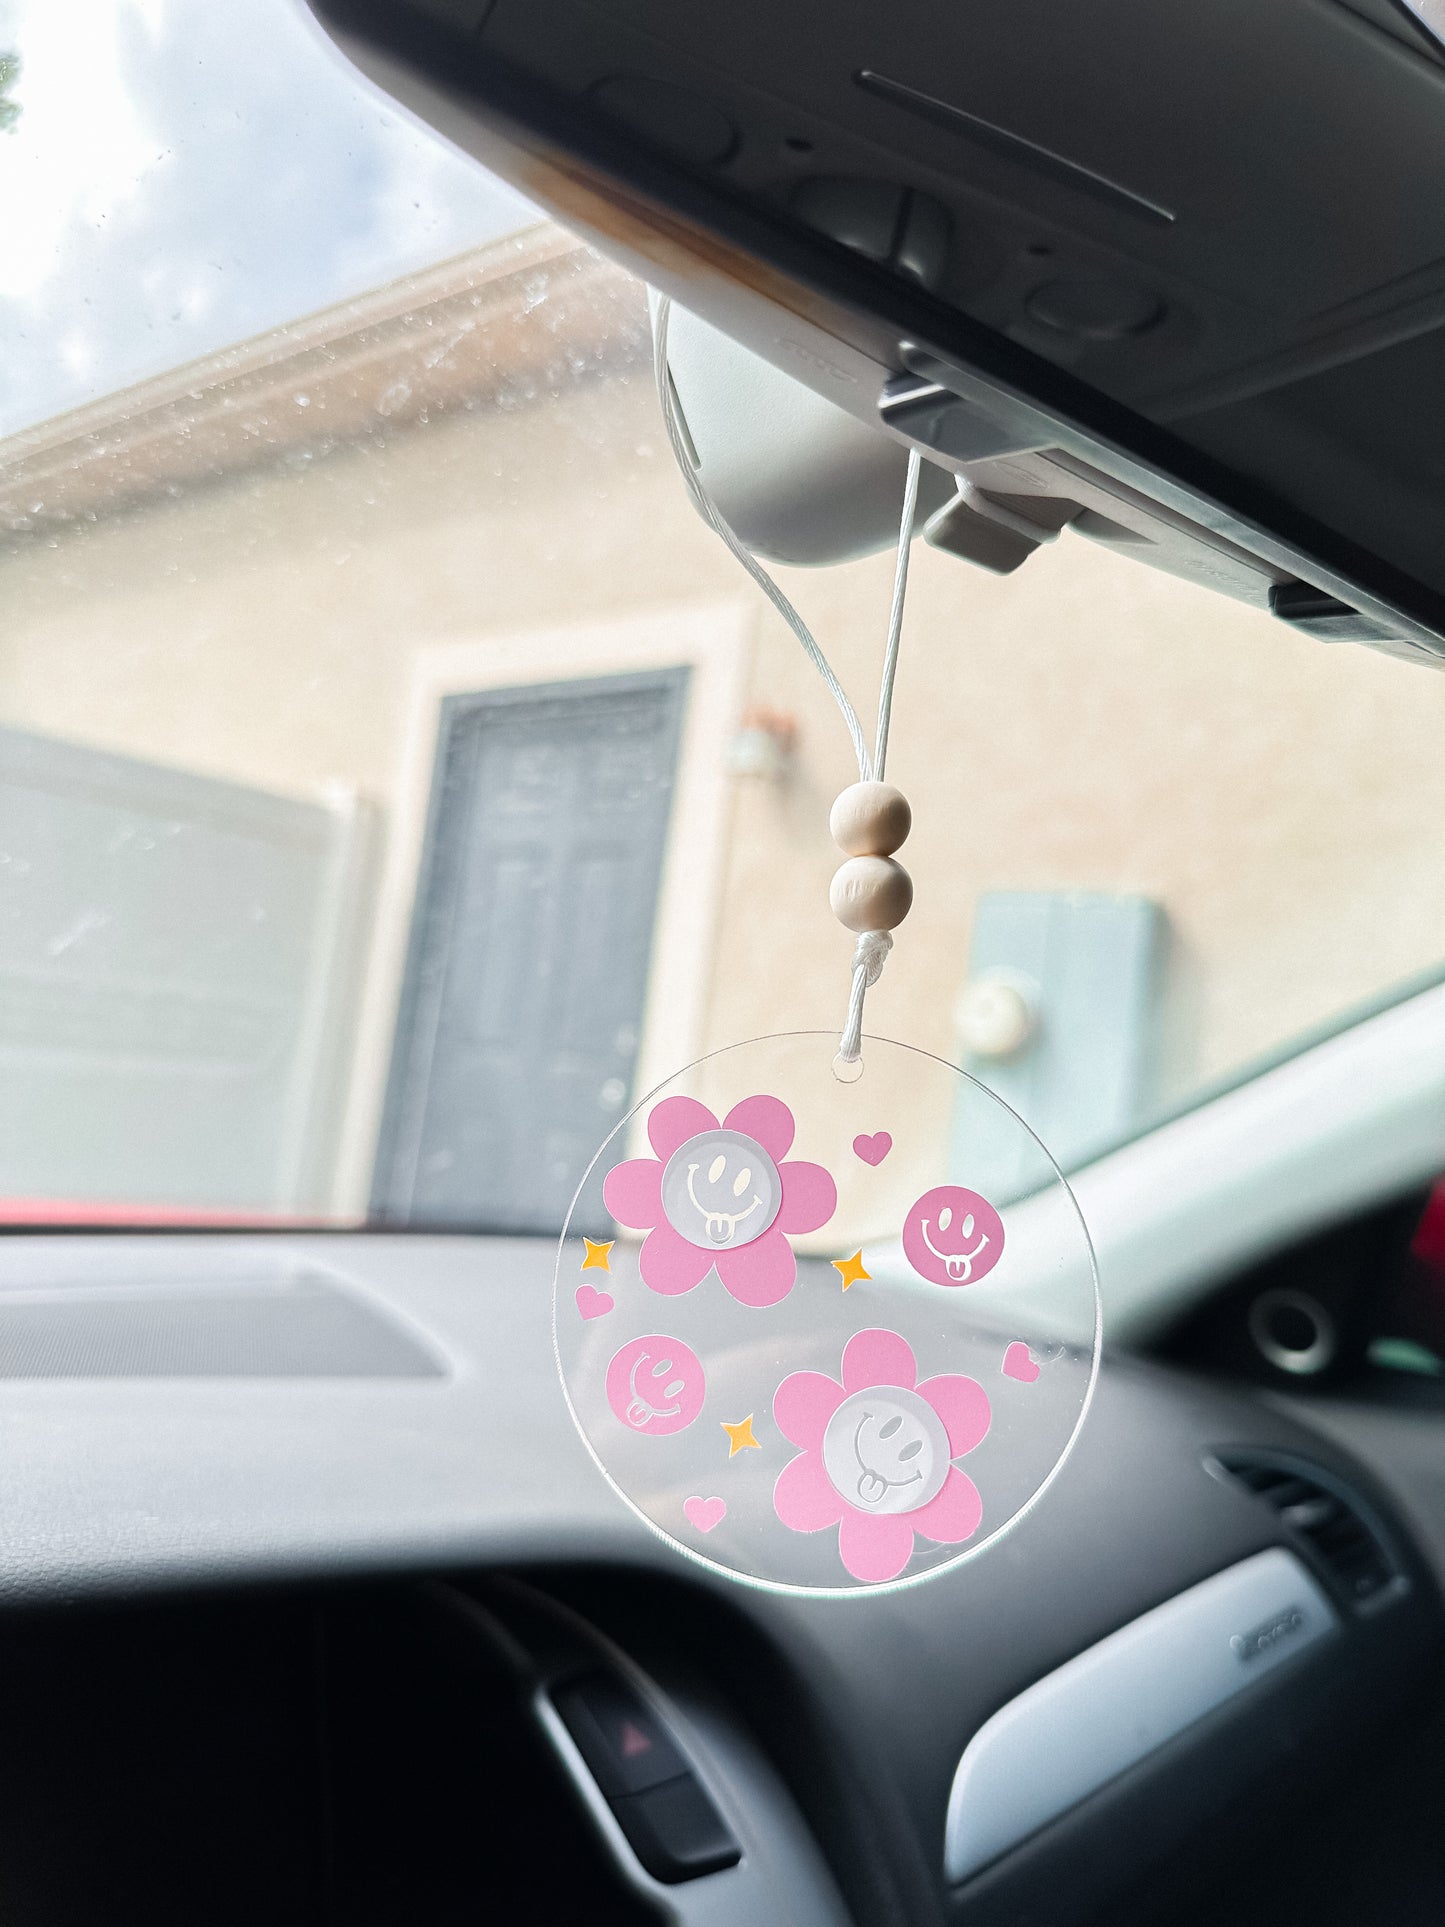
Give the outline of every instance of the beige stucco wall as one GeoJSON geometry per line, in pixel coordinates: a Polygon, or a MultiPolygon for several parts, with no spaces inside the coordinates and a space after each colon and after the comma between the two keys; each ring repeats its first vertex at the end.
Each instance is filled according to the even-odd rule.
{"type": "MultiPolygon", "coordinates": [[[[735,781],[714,967],[699,1045],[842,1019],[849,943],[828,914],[828,802],[851,775],[843,728],[798,648],[686,505],[666,451],[646,370],[634,365],[523,406],[447,415],[333,456],[214,482],[175,501],[13,546],[0,557],[0,721],[294,793],[342,783],[396,809],[418,654],[441,647],[712,602],[758,608],[750,700],[795,713],[801,731],[796,767],[785,785],[735,781]]],[[[1371,654],[1297,639],[1264,617],[1066,537],[1002,580],[917,546],[889,772],[914,798],[916,907],[870,1006],[870,1026],[946,1053],[977,894],[999,888],[1082,888],[1146,893],[1166,906],[1173,932],[1171,1084],[1181,1091],[1445,956],[1445,678],[1371,654]]],[[[871,714],[892,566],[882,557],[829,572],[783,572],[863,712],[871,714]]]]}

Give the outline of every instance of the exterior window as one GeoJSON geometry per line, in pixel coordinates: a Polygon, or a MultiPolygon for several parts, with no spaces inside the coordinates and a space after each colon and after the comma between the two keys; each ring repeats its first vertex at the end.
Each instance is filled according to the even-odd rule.
{"type": "MultiPolygon", "coordinates": [[[[829,802],[851,777],[845,740],[814,671],[686,501],[656,413],[644,288],[371,98],[283,8],[328,150],[354,136],[352,164],[308,173],[304,130],[264,119],[283,83],[223,8],[153,32],[141,7],[104,8],[93,49],[38,3],[0,14],[0,162],[26,211],[0,261],[0,428],[0,1071],[0,1217],[13,1222],[403,1222],[543,1234],[557,1227],[592,1151],[642,1091],[697,1055],[748,1036],[841,1023],[849,947],[827,910],[829,802]],[[254,88],[254,120],[226,129],[175,78],[202,45],[254,88]],[[276,176],[237,182],[253,141],[269,143],[276,176]],[[62,166],[82,114],[95,122],[81,175],[62,166]]],[[[1359,1007],[1439,972],[1444,955],[1445,681],[1358,648],[1325,649],[1254,612],[1067,533],[1006,579],[917,545],[889,771],[911,796],[917,905],[868,1010],[870,1026],[971,1066],[1074,1163],[1359,1007]]],[[[781,571],[861,709],[872,709],[893,564],[887,554],[833,569],[781,571]]]]}

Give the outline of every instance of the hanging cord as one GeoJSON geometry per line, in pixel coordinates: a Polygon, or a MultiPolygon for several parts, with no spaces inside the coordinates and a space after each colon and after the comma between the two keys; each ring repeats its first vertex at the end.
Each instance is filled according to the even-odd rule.
{"type": "MultiPolygon", "coordinates": [[[[920,470],[920,458],[916,450],[910,450],[905,487],[887,643],[880,689],[873,774],[881,782],[885,774],[890,728],[920,470]]],[[[853,1065],[860,1060],[864,1003],[867,991],[877,982],[893,944],[891,932],[865,931],[858,936],[852,962],[852,984],[846,1021],[839,1043],[838,1059],[845,1065],[853,1065]]]]}
{"type": "Polygon", "coordinates": [[[770,575],[738,538],[703,482],[681,424],[680,409],[667,361],[667,345],[671,303],[667,297],[658,299],[654,340],[654,373],[670,445],[689,494],[700,514],[766,595],[801,644],[830,691],[848,729],[862,780],[869,780],[872,772],[870,756],[856,712],[831,666],[799,612],[770,575]]]}
{"type": "MultiPolygon", "coordinates": [[[[657,302],[654,333],[654,375],[668,440],[689,496],[703,518],[765,594],[797,638],[827,686],[850,734],[861,782],[884,779],[920,472],[920,456],[915,448],[909,452],[892,599],[879,698],[875,747],[870,755],[856,711],[808,625],[773,578],[737,536],[703,482],[696,457],[685,432],[667,355],[671,301],[663,295],[657,302]]],[[[838,1060],[849,1067],[860,1061],[864,1001],[868,990],[877,982],[894,941],[888,931],[865,931],[858,936],[852,960],[852,983],[846,1022],[840,1040],[838,1060]]]]}
{"type": "Polygon", "coordinates": [[[880,688],[873,776],[881,782],[885,774],[894,687],[896,677],[920,473],[920,457],[917,449],[910,449],[908,462],[883,673],[880,688]]]}

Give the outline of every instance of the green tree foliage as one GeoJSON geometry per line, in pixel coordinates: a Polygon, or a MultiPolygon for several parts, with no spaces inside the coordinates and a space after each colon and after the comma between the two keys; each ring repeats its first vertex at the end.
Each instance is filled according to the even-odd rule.
{"type": "Polygon", "coordinates": [[[16,125],[22,110],[20,104],[9,97],[10,91],[18,79],[21,71],[21,61],[17,54],[0,52],[0,132],[8,132],[16,125]]]}

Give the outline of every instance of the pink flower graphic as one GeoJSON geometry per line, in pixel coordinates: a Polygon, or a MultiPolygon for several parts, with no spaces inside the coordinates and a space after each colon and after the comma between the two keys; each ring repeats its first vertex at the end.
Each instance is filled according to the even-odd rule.
{"type": "Polygon", "coordinates": [[[714,1267],[728,1292],[748,1306],[765,1307],[783,1300],[796,1282],[796,1261],[787,1235],[816,1231],[832,1216],[838,1200],[834,1181],[822,1166],[806,1161],[783,1162],[796,1134],[792,1113],[783,1101],[768,1095],[751,1096],[733,1107],[721,1122],[699,1101],[678,1094],[654,1106],[646,1129],[657,1158],[628,1159],[608,1172],[602,1188],[607,1209],[621,1225],[649,1231],[638,1260],[643,1281],[658,1294],[677,1295],[694,1289],[714,1267]]]}
{"type": "Polygon", "coordinates": [[[773,1503],[779,1520],[792,1531],[811,1534],[838,1525],[841,1563],[854,1578],[871,1584],[897,1578],[912,1557],[915,1533],[941,1545],[963,1543],[976,1532],[982,1516],[978,1488],[951,1460],[974,1449],[987,1434],[992,1418],[988,1398],[979,1383],[963,1375],[939,1375],[918,1384],[916,1360],[908,1342],[892,1331],[873,1329],[854,1334],[842,1352],[842,1384],[818,1371],[799,1371],[782,1380],[774,1397],[773,1418],[781,1431],[801,1452],[778,1475],[773,1503]]]}

